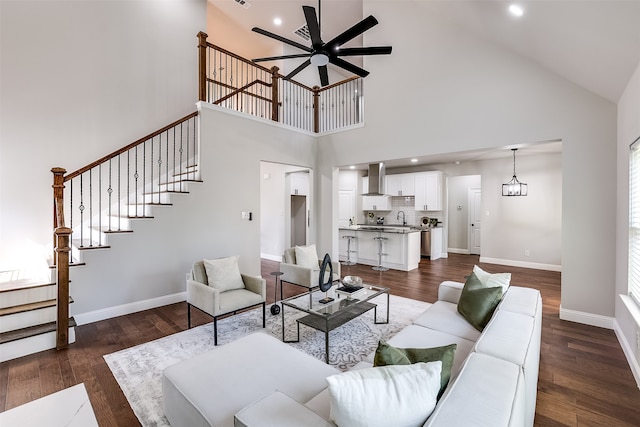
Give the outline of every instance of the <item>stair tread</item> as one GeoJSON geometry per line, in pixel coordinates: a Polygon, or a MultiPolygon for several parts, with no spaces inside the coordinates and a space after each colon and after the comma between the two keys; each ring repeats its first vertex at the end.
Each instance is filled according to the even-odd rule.
{"type": "MultiPolygon", "coordinates": [[[[13,341],[25,338],[27,338],[47,333],[56,331],[56,323],[55,321],[16,330],[0,333],[0,344],[4,344],[13,341]]],[[[69,319],[69,327],[73,327],[77,326],[75,319],[71,316],[69,319]]]]}
{"type": "MultiPolygon", "coordinates": [[[[0,308],[0,317],[3,316],[46,308],[56,306],[56,299],[49,299],[51,300],[46,300],[24,304],[12,306],[4,308],[0,308]]],[[[72,297],[69,297],[69,304],[74,302],[72,297]]]]}
{"type": "Polygon", "coordinates": [[[165,191],[155,192],[150,192],[144,193],[144,196],[150,195],[173,194],[189,194],[189,191],[185,191],[167,190],[163,190],[165,191]]]}
{"type": "Polygon", "coordinates": [[[161,185],[174,185],[182,183],[202,183],[203,181],[204,180],[196,179],[183,179],[179,180],[167,182],[161,185]]]}
{"type": "Polygon", "coordinates": [[[122,229],[117,230],[113,229],[109,230],[108,228],[100,231],[106,234],[126,233],[132,233],[133,231],[134,230],[122,229]]]}
{"type": "Polygon", "coordinates": [[[111,248],[110,247],[110,245],[106,245],[92,244],[91,243],[87,244],[79,240],[73,240],[71,244],[79,250],[103,249],[111,248]]]}
{"type": "Polygon", "coordinates": [[[44,279],[22,279],[17,281],[4,282],[0,283],[0,293],[21,290],[26,289],[30,289],[55,285],[55,282],[49,282],[44,279]]]}

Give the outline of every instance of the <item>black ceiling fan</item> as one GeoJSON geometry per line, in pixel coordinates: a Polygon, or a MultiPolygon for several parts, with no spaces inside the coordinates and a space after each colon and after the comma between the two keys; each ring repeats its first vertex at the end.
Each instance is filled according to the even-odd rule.
{"type": "Polygon", "coordinates": [[[320,24],[314,7],[309,6],[302,6],[312,43],[311,47],[306,46],[257,27],[251,30],[300,49],[307,53],[253,59],[253,62],[260,62],[284,59],[309,57],[308,59],[287,75],[284,79],[290,79],[308,66],[313,65],[317,66],[322,87],[329,85],[327,66],[328,62],[359,76],[366,77],[369,72],[341,58],[345,56],[353,56],[391,54],[392,46],[341,48],[341,46],[378,24],[376,18],[371,15],[345,31],[328,42],[324,43],[321,38],[320,24]]]}

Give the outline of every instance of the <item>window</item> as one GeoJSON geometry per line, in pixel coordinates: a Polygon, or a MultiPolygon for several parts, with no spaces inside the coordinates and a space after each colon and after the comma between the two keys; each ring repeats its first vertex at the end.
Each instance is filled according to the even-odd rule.
{"type": "Polygon", "coordinates": [[[636,304],[640,305],[640,137],[631,144],[630,149],[629,182],[629,277],[629,292],[636,304]]]}

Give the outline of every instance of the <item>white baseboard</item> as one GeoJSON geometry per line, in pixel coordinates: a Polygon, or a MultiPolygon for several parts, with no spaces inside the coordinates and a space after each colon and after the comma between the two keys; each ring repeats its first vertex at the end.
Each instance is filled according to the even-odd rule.
{"type": "Polygon", "coordinates": [[[85,313],[75,314],[73,315],[78,325],[82,325],[94,322],[137,312],[175,303],[181,302],[186,300],[186,291],[145,300],[130,303],[102,309],[85,313]]]}
{"type": "Polygon", "coordinates": [[[626,338],[619,325],[616,319],[614,319],[614,325],[613,329],[618,339],[635,379],[638,386],[640,389],[640,365],[638,362],[630,344],[626,338]]]}
{"type": "Polygon", "coordinates": [[[281,262],[282,260],[282,255],[275,255],[263,253],[260,254],[261,258],[262,258],[274,261],[281,262]]]}
{"type": "Polygon", "coordinates": [[[452,253],[467,255],[471,254],[469,253],[471,252],[467,249],[455,248],[449,248],[448,247],[447,252],[452,253]]]}
{"type": "Polygon", "coordinates": [[[605,316],[584,312],[567,309],[565,309],[560,305],[559,316],[561,320],[571,321],[573,322],[609,329],[614,329],[614,317],[605,316]]]}
{"type": "Polygon", "coordinates": [[[520,261],[503,259],[491,258],[481,256],[478,262],[486,263],[495,264],[518,267],[528,268],[542,270],[562,272],[561,265],[545,264],[520,261]]]}

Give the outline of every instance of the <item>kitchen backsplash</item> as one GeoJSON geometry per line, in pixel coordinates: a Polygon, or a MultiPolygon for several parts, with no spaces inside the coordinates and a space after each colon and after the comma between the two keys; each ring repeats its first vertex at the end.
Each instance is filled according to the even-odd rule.
{"type": "MultiPolygon", "coordinates": [[[[414,196],[407,197],[393,196],[391,198],[391,211],[382,212],[378,211],[374,211],[374,222],[379,217],[384,217],[384,224],[391,225],[402,224],[402,215],[400,215],[400,219],[398,219],[398,212],[403,211],[405,215],[407,225],[414,226],[421,226],[420,221],[422,217],[426,216],[430,218],[438,218],[439,222],[443,220],[442,212],[440,211],[435,212],[433,211],[428,212],[420,211],[416,211],[414,207],[414,196]]],[[[365,211],[365,219],[369,220],[367,216],[368,211],[365,211]]]]}

